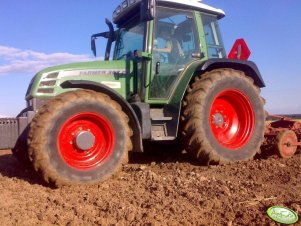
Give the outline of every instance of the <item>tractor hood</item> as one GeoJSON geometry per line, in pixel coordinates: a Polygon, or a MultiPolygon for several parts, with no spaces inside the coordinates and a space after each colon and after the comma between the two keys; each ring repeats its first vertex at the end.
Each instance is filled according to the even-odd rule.
{"type": "Polygon", "coordinates": [[[126,83],[129,83],[132,78],[132,71],[133,65],[131,62],[119,61],[95,61],[91,62],[86,62],[69,64],[52,67],[47,68],[37,73],[31,81],[26,94],[26,100],[29,100],[33,98],[50,98],[60,94],[67,91],[60,86],[63,82],[70,80],[83,80],[96,82],[107,86],[113,89],[125,97],[126,93],[125,87],[126,83]]]}

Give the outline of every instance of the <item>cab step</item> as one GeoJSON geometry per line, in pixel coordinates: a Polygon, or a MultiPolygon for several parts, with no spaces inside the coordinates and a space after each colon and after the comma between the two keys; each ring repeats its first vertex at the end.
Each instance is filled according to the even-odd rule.
{"type": "Polygon", "coordinates": [[[156,141],[169,141],[174,140],[177,138],[174,136],[170,136],[168,132],[168,123],[171,123],[173,119],[173,117],[167,116],[165,116],[164,111],[163,109],[151,109],[151,113],[150,111],[151,117],[151,140],[156,141]]]}

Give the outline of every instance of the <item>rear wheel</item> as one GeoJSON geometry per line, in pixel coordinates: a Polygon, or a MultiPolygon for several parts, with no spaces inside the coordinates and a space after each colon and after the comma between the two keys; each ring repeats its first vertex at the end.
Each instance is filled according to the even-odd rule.
{"type": "Polygon", "coordinates": [[[206,164],[214,164],[251,159],[260,149],[264,136],[264,132],[265,112],[263,107],[264,103],[263,99],[259,95],[259,88],[254,85],[252,79],[248,78],[243,72],[230,69],[219,69],[208,72],[196,78],[184,101],[184,109],[182,114],[183,126],[183,139],[186,150],[194,155],[197,159],[206,164]]]}
{"type": "Polygon", "coordinates": [[[122,110],[119,104],[112,100],[107,96],[103,94],[85,90],[79,90],[62,94],[52,100],[40,109],[31,124],[28,141],[29,145],[29,153],[35,169],[43,174],[44,179],[48,182],[52,182],[59,186],[61,184],[86,183],[100,182],[115,172],[121,165],[127,161],[128,152],[132,147],[130,138],[132,132],[128,125],[128,119],[126,115],[122,110]]]}

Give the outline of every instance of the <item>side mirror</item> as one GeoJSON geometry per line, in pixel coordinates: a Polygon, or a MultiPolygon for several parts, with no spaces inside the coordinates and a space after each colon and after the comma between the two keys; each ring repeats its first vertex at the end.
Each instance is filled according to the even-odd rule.
{"type": "Polygon", "coordinates": [[[93,54],[96,58],[96,47],[95,40],[96,38],[92,36],[91,39],[91,49],[93,53],[93,54]]]}
{"type": "Polygon", "coordinates": [[[153,20],[155,17],[155,4],[156,6],[155,0],[143,0],[141,1],[140,10],[140,18],[141,22],[145,22],[151,20],[153,20]]]}

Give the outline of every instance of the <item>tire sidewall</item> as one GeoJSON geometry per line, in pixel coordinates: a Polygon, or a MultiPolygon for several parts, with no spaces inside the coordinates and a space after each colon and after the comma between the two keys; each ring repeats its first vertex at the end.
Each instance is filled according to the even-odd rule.
{"type": "Polygon", "coordinates": [[[55,172],[65,179],[73,181],[86,182],[92,182],[100,179],[103,179],[112,174],[116,167],[120,165],[125,151],[125,144],[126,140],[125,129],[122,119],[118,113],[118,111],[108,104],[104,102],[87,100],[84,97],[66,105],[50,119],[51,123],[46,131],[46,135],[48,138],[45,144],[45,151],[49,158],[49,163],[55,172]],[[114,141],[112,153],[102,162],[93,168],[91,169],[80,170],[70,166],[63,160],[59,150],[58,139],[59,133],[64,123],[73,116],[83,112],[89,112],[99,114],[110,122],[114,132],[114,141]]]}
{"type": "Polygon", "coordinates": [[[254,156],[257,152],[256,148],[262,140],[264,128],[265,115],[264,111],[263,104],[256,90],[253,85],[249,83],[246,79],[238,76],[225,76],[213,84],[209,91],[204,99],[205,99],[204,109],[201,110],[205,117],[202,117],[203,121],[201,122],[206,137],[205,141],[211,150],[212,151],[217,153],[222,159],[231,161],[244,160],[254,156]],[[250,103],[254,113],[254,127],[251,136],[249,140],[245,145],[238,149],[234,150],[230,150],[220,144],[215,137],[212,131],[210,123],[210,113],[213,102],[218,95],[222,92],[226,90],[234,90],[232,89],[238,90],[244,94],[248,99],[250,103]]]}

